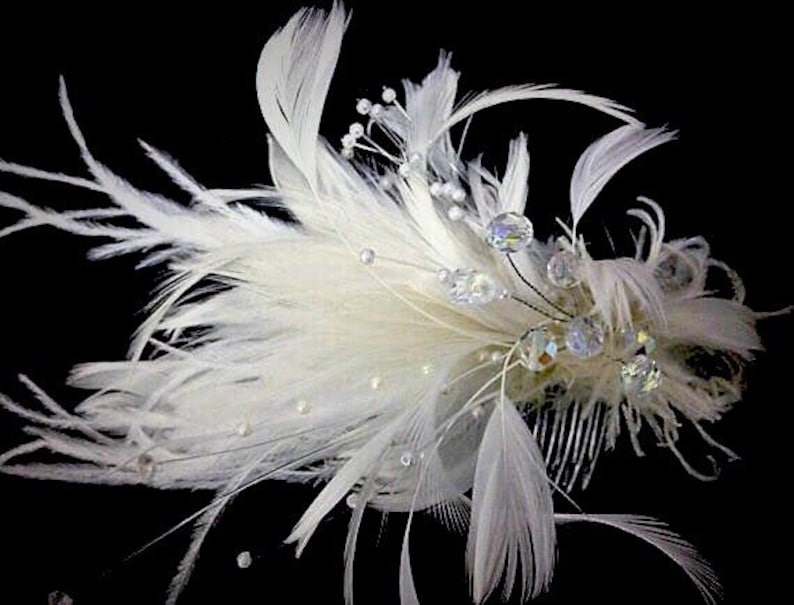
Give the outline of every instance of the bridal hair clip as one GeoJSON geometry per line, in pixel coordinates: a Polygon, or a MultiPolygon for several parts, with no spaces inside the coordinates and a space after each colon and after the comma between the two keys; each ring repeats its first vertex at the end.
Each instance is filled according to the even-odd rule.
{"type": "MultiPolygon", "coordinates": [[[[98,240],[93,259],[140,252],[143,266],[167,266],[167,274],[131,344],[128,360],[78,365],[69,383],[92,393],[71,413],[23,376],[42,409],[32,409],[0,396],[2,406],[26,420],[32,440],[0,456],[2,472],[27,477],[94,483],[211,490],[215,499],[177,526],[193,525],[193,540],[171,583],[168,604],[174,604],[189,578],[203,541],[224,507],[248,487],[269,479],[325,483],[287,538],[300,553],[329,511],[343,504],[351,510],[345,551],[344,596],[351,603],[357,535],[366,509],[407,513],[398,584],[403,605],[419,603],[410,563],[410,537],[416,512],[429,512],[449,527],[467,533],[466,564],[475,603],[498,591],[527,600],[547,589],[554,569],[557,524],[585,522],[607,525],[642,539],[676,562],[710,603],[720,594],[716,576],[691,545],[649,516],[584,513],[569,493],[588,486],[601,453],[614,447],[622,432],[639,455],[644,440],[665,446],[694,477],[710,478],[678,450],[679,428],[690,424],[708,445],[731,457],[704,429],[740,398],[741,368],[761,346],[739,276],[712,256],[703,237],[666,240],[664,212],[656,202],[641,197],[629,213],[638,223],[634,256],[593,259],[579,225],[606,184],[627,163],[674,138],[674,131],[644,127],[627,108],[605,98],[547,85],[512,86],[461,97],[448,55],[422,80],[351,103],[352,125],[337,144],[319,137],[319,123],[348,17],[337,3],[329,11],[302,9],[266,43],[256,73],[259,105],[270,132],[270,169],[274,185],[237,190],[204,188],[164,153],[142,142],[146,155],[193,198],[189,207],[135,188],[95,159],[79,128],[62,81],[59,93],[64,116],[92,178],[55,173],[3,161],[0,171],[70,185],[109,198],[113,205],[58,212],[0,192],[0,205],[23,215],[0,236],[44,224],[98,240]],[[522,133],[509,143],[507,164],[498,177],[480,161],[461,156],[468,122],[474,114],[500,104],[539,98],[580,104],[615,119],[616,128],[591,144],[576,163],[570,185],[570,221],[535,225],[528,185],[530,165],[527,137],[522,133]],[[705,285],[714,271],[727,275],[734,291],[725,299],[705,285]],[[36,462],[41,450],[61,456],[64,462],[36,462]]],[[[239,566],[251,565],[250,555],[241,552],[239,566]]]]}

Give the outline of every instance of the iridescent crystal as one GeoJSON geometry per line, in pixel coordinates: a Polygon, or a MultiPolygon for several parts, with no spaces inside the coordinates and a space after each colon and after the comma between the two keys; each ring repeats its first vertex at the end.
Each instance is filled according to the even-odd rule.
{"type": "Polygon", "coordinates": [[[520,350],[523,363],[529,370],[537,372],[543,371],[553,364],[558,351],[558,346],[553,334],[546,326],[531,330],[522,340],[520,350]]]}
{"type": "Polygon", "coordinates": [[[451,275],[449,281],[449,294],[454,303],[463,304],[480,305],[492,302],[498,295],[498,289],[493,279],[489,276],[473,269],[457,269],[451,275]]]}
{"type": "Polygon", "coordinates": [[[487,227],[486,243],[498,251],[504,253],[514,253],[527,247],[532,241],[534,232],[532,222],[523,215],[512,212],[508,212],[496,216],[487,227]]]}
{"type": "Polygon", "coordinates": [[[565,339],[567,348],[574,356],[582,359],[586,359],[599,354],[604,350],[605,336],[605,331],[603,325],[599,319],[593,316],[583,316],[572,319],[566,326],[565,339]]]}
{"type": "Polygon", "coordinates": [[[646,354],[652,354],[656,348],[656,340],[647,330],[641,329],[628,329],[623,331],[624,344],[625,348],[629,350],[633,353],[643,349],[646,354]]]}
{"type": "Polygon", "coordinates": [[[560,251],[552,256],[548,262],[547,267],[547,275],[552,284],[558,287],[568,289],[577,285],[581,282],[580,275],[579,258],[571,252],[567,251],[560,251]]]}
{"type": "Polygon", "coordinates": [[[661,382],[661,372],[654,360],[645,355],[640,354],[635,356],[621,366],[621,381],[624,392],[628,395],[644,395],[658,388],[661,382]]]}

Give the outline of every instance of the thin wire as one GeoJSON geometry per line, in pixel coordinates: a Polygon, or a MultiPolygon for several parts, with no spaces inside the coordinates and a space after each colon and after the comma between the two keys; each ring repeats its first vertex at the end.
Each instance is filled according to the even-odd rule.
{"type": "Polygon", "coordinates": [[[536,287],[523,276],[513,260],[511,254],[506,255],[511,266],[523,283],[524,283],[543,300],[553,308],[569,318],[575,317],[567,311],[556,304],[548,298],[536,287]]]}

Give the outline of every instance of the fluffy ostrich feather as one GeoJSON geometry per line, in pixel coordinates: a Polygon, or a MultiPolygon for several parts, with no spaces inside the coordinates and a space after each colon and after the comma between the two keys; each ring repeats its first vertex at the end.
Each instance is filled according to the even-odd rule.
{"type": "Polygon", "coordinates": [[[461,96],[448,55],[419,83],[405,81],[402,95],[385,88],[382,102],[358,101],[360,118],[338,148],[318,135],[322,112],[348,19],[337,3],[329,11],[301,10],[264,46],[256,73],[259,105],[268,127],[272,187],[218,191],[203,187],[164,153],[143,143],[144,152],[194,199],[188,207],[135,188],[95,159],[81,133],[62,82],[60,92],[62,110],[91,178],[49,172],[1,161],[0,171],[76,186],[112,204],[58,212],[0,192],[0,204],[23,215],[0,236],[45,224],[98,241],[93,258],[139,253],[142,265],[167,266],[167,275],[132,342],[127,360],[82,364],[73,370],[69,383],[91,393],[70,413],[25,377],[40,410],[0,397],[0,404],[27,420],[31,440],[0,457],[1,471],[21,476],[82,482],[212,490],[213,502],[179,525],[194,524],[193,541],[171,585],[168,603],[173,604],[188,580],[204,539],[226,504],[249,486],[266,479],[325,483],[287,538],[301,552],[327,513],[345,502],[352,509],[346,554],[345,596],[351,603],[356,539],[365,509],[408,513],[401,558],[400,589],[403,605],[419,603],[410,565],[410,533],[415,513],[427,510],[451,527],[468,532],[467,563],[473,599],[479,604],[497,590],[528,600],[549,587],[555,562],[555,524],[580,521],[604,524],[637,536],[676,561],[709,602],[720,592],[716,576],[690,545],[652,518],[555,512],[554,499],[588,483],[600,454],[625,433],[640,454],[642,440],[666,446],[693,475],[710,478],[686,462],[676,445],[681,424],[692,424],[709,444],[730,454],[703,430],[740,397],[740,368],[761,345],[754,326],[757,315],[743,304],[741,281],[711,256],[702,237],[668,241],[661,206],[642,197],[632,212],[640,228],[634,257],[594,259],[578,227],[614,174],[640,155],[674,138],[674,132],[642,125],[627,108],[607,99],[553,86],[521,85],[461,96]],[[526,135],[512,140],[501,179],[475,158],[463,159],[451,130],[492,105],[541,99],[578,103],[614,118],[616,127],[585,150],[572,173],[569,222],[542,226],[544,241],[526,232],[535,202],[527,186],[530,162],[526,135]],[[720,298],[705,285],[711,271],[727,272],[736,287],[733,298],[720,298]],[[518,248],[506,250],[497,230],[510,220],[522,232],[518,248]],[[24,459],[44,449],[68,459],[46,464],[24,459]],[[720,372],[704,371],[703,357],[720,364],[720,372]]]}

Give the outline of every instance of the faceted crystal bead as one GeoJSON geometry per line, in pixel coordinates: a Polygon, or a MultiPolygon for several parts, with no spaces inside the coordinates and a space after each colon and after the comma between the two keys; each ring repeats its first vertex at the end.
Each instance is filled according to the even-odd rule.
{"type": "Polygon", "coordinates": [[[522,340],[520,351],[523,362],[529,370],[539,372],[544,370],[553,364],[558,351],[558,346],[553,334],[545,327],[541,327],[530,331],[522,340]]]}
{"type": "Polygon", "coordinates": [[[547,275],[552,284],[558,287],[568,289],[580,284],[579,262],[579,258],[571,252],[567,251],[560,251],[551,257],[547,265],[547,275]]]}
{"type": "Polygon", "coordinates": [[[623,332],[624,344],[625,348],[629,350],[633,353],[643,349],[646,354],[652,354],[656,348],[656,340],[647,330],[641,329],[628,329],[623,332]]]}
{"type": "Polygon", "coordinates": [[[655,361],[645,355],[640,354],[635,356],[630,360],[622,365],[621,370],[621,381],[624,392],[628,395],[644,395],[658,388],[661,381],[661,373],[655,361]]]}
{"type": "Polygon", "coordinates": [[[493,248],[502,253],[514,253],[527,247],[532,241],[534,232],[532,222],[523,215],[512,212],[508,212],[496,216],[487,227],[486,242],[493,248]]]}
{"type": "Polygon", "coordinates": [[[603,351],[605,340],[605,330],[600,320],[593,316],[583,316],[571,320],[566,326],[565,339],[568,350],[575,356],[581,359],[586,359],[599,354],[603,351]]]}
{"type": "Polygon", "coordinates": [[[480,305],[492,302],[498,295],[498,289],[493,279],[489,276],[473,269],[457,269],[451,275],[449,281],[449,294],[454,303],[463,304],[480,305]]]}

